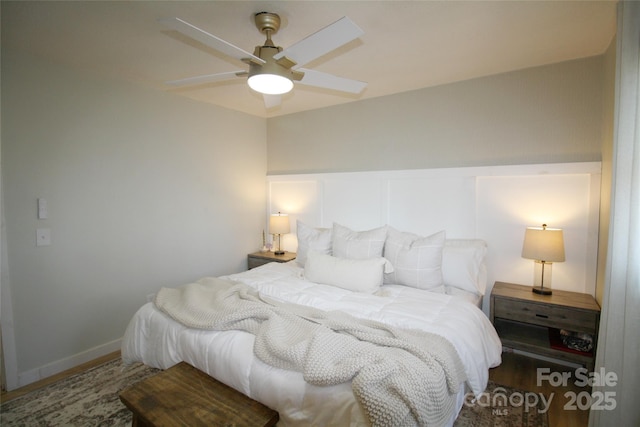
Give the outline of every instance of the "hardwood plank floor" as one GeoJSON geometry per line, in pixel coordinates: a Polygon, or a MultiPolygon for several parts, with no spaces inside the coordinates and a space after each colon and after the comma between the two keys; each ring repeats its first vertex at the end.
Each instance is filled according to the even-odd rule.
{"type": "Polygon", "coordinates": [[[503,353],[501,365],[490,370],[490,379],[499,384],[537,393],[542,393],[548,397],[553,394],[549,411],[549,427],[583,427],[588,425],[589,410],[565,409],[566,404],[568,408],[577,406],[575,401],[571,401],[565,393],[591,392],[590,386],[580,387],[576,385],[575,368],[555,364],[514,353],[503,353]],[[538,386],[537,368],[549,368],[549,374],[553,375],[554,380],[559,375],[569,375],[566,387],[562,386],[554,387],[550,381],[543,380],[538,386]]]}

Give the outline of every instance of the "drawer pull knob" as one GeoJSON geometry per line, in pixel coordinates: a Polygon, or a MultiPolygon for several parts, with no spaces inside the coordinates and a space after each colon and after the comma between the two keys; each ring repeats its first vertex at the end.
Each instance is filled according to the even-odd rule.
{"type": "Polygon", "coordinates": [[[548,315],[538,314],[536,314],[536,317],[544,318],[547,319],[548,317],[548,315]]]}

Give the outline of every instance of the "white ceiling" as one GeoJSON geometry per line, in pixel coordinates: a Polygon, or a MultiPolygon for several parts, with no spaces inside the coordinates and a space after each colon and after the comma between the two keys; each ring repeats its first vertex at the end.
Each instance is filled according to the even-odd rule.
{"type": "Polygon", "coordinates": [[[1,4],[2,22],[2,47],[25,51],[51,61],[111,78],[125,80],[262,117],[271,117],[546,64],[602,54],[609,45],[615,33],[616,5],[614,1],[322,1],[82,1],[44,2],[3,0],[1,4]],[[250,90],[243,78],[193,87],[176,89],[165,85],[165,81],[200,75],[247,69],[246,65],[186,38],[158,23],[157,18],[177,16],[249,52],[265,40],[253,24],[253,14],[260,11],[278,12],[283,22],[280,31],[273,36],[274,43],[285,48],[323,27],[346,15],[365,31],[360,38],[310,63],[304,67],[368,82],[367,90],[356,96],[301,85],[285,96],[281,106],[267,110],[260,95],[250,90]]]}

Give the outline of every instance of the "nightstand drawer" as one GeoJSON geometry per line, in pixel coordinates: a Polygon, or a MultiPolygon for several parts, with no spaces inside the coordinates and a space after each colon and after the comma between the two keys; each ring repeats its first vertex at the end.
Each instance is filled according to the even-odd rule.
{"type": "Polygon", "coordinates": [[[253,258],[249,257],[248,260],[248,269],[252,269],[260,266],[270,262],[274,262],[275,261],[258,258],[253,258]]]}
{"type": "Polygon", "coordinates": [[[494,306],[494,316],[497,318],[503,318],[530,324],[545,326],[579,332],[585,332],[593,334],[597,331],[598,319],[598,313],[596,312],[576,309],[548,304],[542,304],[506,299],[502,299],[494,306]]]}

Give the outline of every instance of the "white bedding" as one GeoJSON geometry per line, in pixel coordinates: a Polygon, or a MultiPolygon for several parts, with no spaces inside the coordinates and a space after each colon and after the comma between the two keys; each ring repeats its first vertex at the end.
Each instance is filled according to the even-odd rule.
{"type": "MultiPolygon", "coordinates": [[[[296,425],[366,425],[367,421],[352,393],[350,383],[324,387],[308,385],[299,372],[283,370],[264,364],[253,353],[254,336],[246,332],[232,331],[222,332],[190,329],[173,320],[149,303],[142,307],[131,321],[123,339],[122,356],[125,363],[142,362],[150,366],[165,369],[181,361],[185,361],[249,396],[278,411],[281,426],[296,425]]],[[[465,367],[468,389],[478,394],[485,390],[488,379],[488,369],[501,363],[501,343],[493,327],[485,315],[474,305],[452,296],[396,285],[385,285],[375,294],[357,293],[335,287],[308,282],[303,277],[303,269],[293,262],[284,264],[272,263],[258,268],[223,278],[244,283],[256,289],[262,294],[278,300],[316,307],[325,310],[343,310],[354,316],[383,322],[397,327],[419,329],[438,334],[448,339],[457,350],[465,367]]],[[[465,386],[458,396],[458,411],[463,402],[465,386]]]]}

